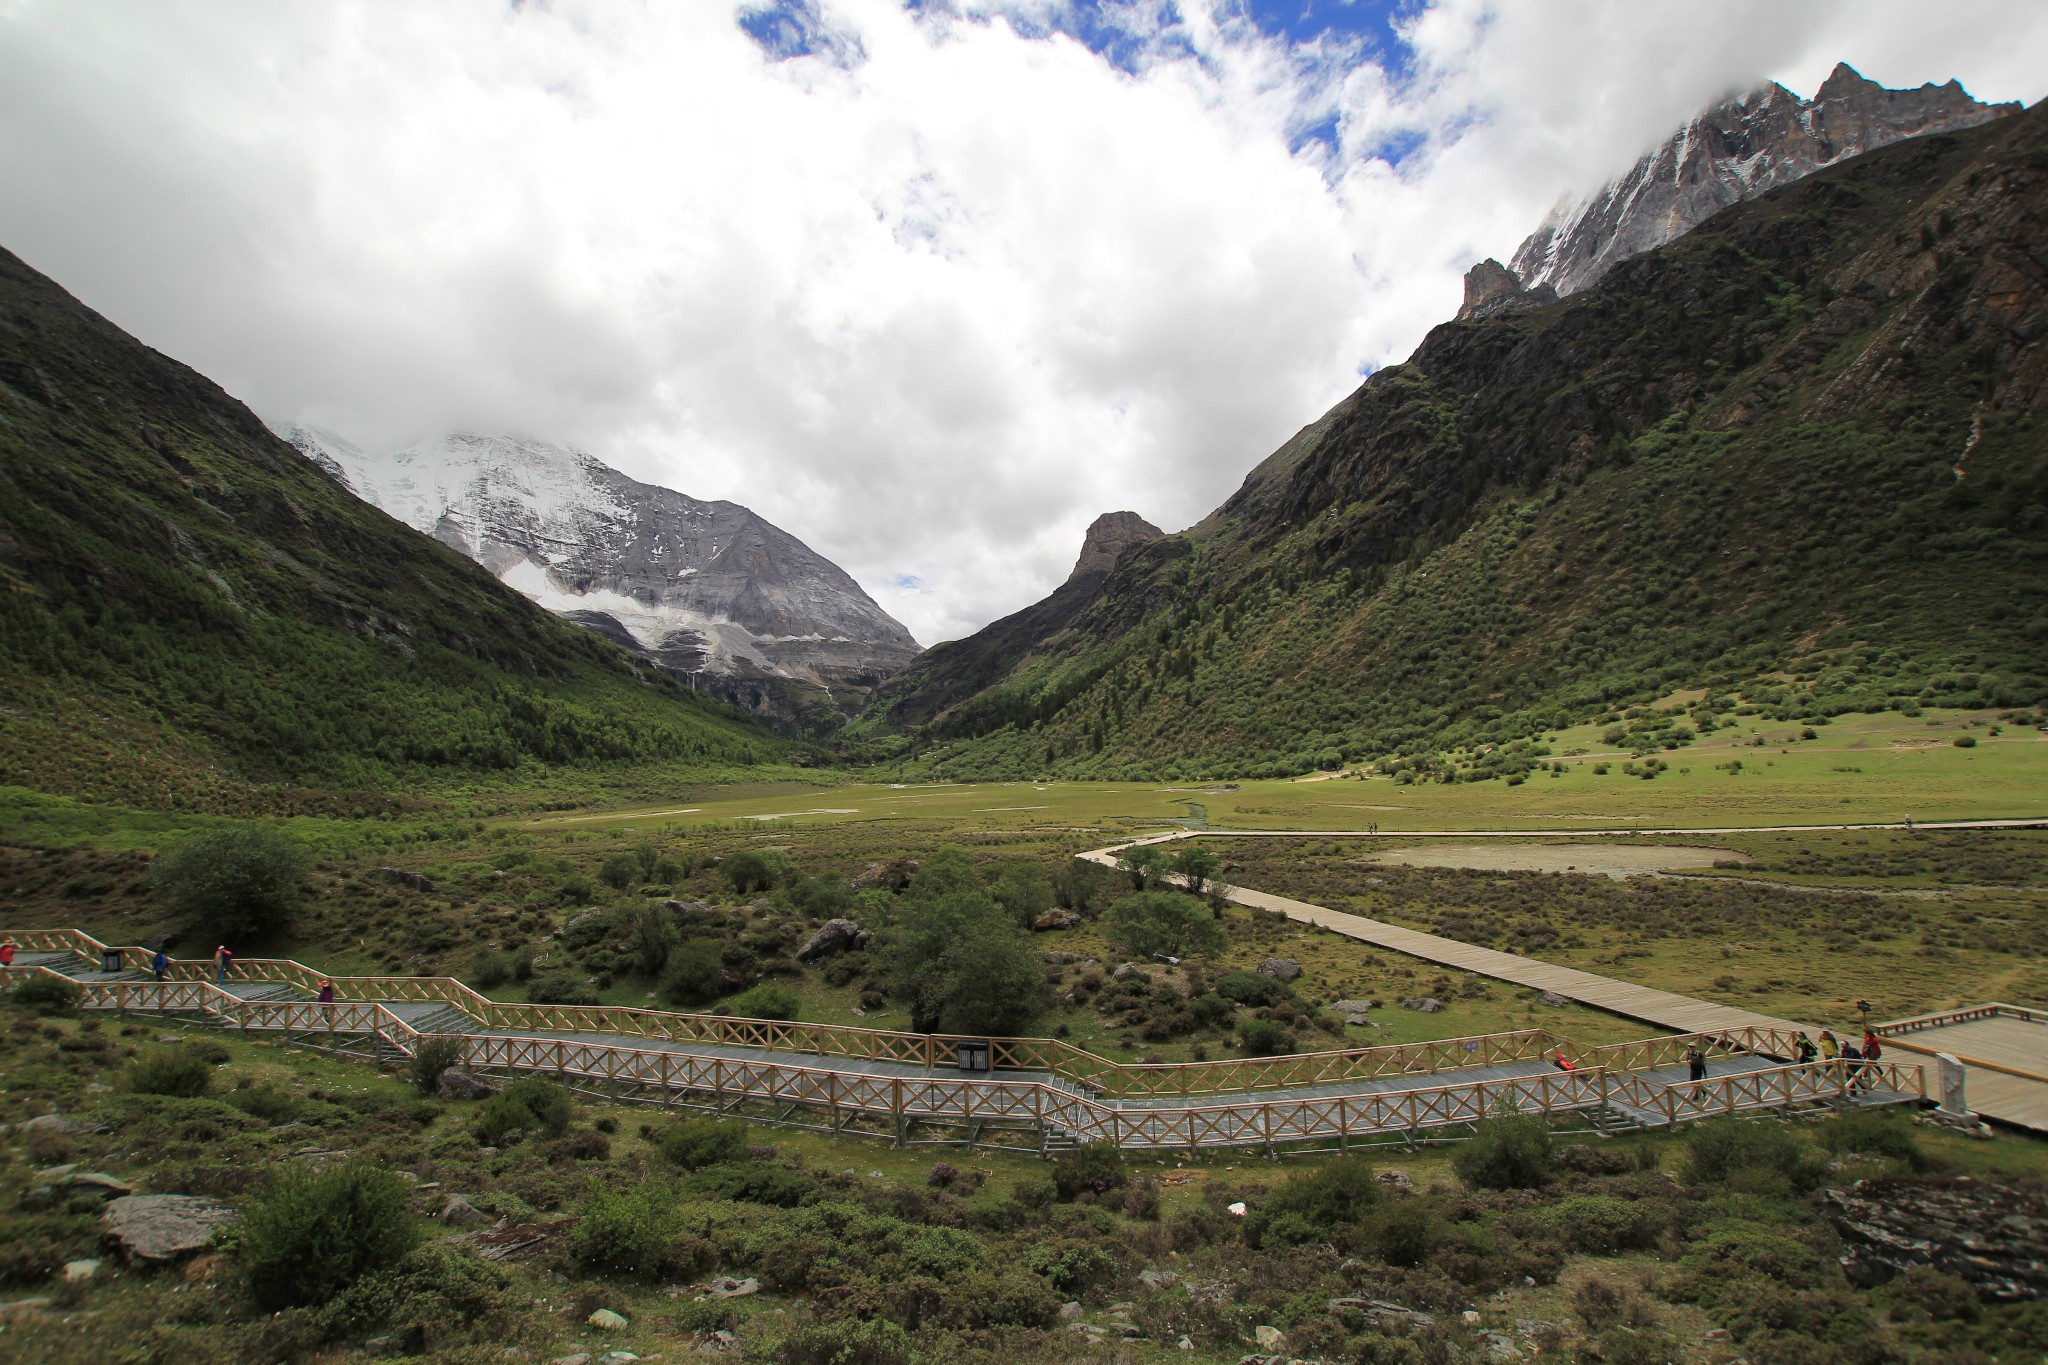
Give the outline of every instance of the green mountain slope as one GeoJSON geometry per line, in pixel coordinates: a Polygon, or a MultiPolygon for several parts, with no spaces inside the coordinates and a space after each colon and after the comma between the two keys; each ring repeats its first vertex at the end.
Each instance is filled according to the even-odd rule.
{"type": "Polygon", "coordinates": [[[2048,701],[2048,427],[2048,110],[1979,129],[1899,143],[1725,212],[1674,244],[1619,266],[1598,287],[1557,302],[1437,327],[1406,364],[1383,370],[1269,460],[1207,522],[1122,560],[1091,605],[1001,680],[923,717],[948,680],[927,675],[869,722],[922,739],[927,773],[1198,777],[1281,774],[1369,758],[1428,771],[1498,772],[1518,741],[1691,687],[1708,691],[1691,724],[1708,724],[1738,696],[1790,717],[1933,702],[2027,708],[2048,701]]]}
{"type": "Polygon", "coordinates": [[[663,760],[725,765],[779,757],[780,743],[602,640],[535,607],[469,561],[348,495],[210,381],[130,338],[8,253],[0,255],[0,782],[151,806],[180,801],[230,809],[250,805],[259,786],[383,787],[408,774],[506,771],[523,765],[663,760]]]}

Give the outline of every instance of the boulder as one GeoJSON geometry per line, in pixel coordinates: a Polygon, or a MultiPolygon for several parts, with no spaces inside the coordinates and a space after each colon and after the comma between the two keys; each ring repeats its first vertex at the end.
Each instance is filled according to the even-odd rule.
{"type": "Polygon", "coordinates": [[[12,1131],[23,1134],[38,1132],[50,1132],[65,1135],[72,1135],[95,1130],[93,1126],[81,1120],[53,1113],[25,1120],[12,1126],[12,1131]]]}
{"type": "Polygon", "coordinates": [[[871,936],[855,922],[840,917],[826,921],[798,950],[796,956],[799,961],[809,962],[835,955],[841,952],[864,947],[871,936]]]}
{"type": "Polygon", "coordinates": [[[1401,1001],[1401,1007],[1413,1011],[1425,1013],[1433,1013],[1440,1012],[1445,1008],[1442,1002],[1433,997],[1418,997],[1401,1001]]]}
{"type": "Polygon", "coordinates": [[[1546,990],[1539,995],[1540,1003],[1553,1008],[1567,1008],[1571,1002],[1565,997],[1554,991],[1546,990]]]}
{"type": "Polygon", "coordinates": [[[69,1261],[64,1264],[62,1271],[64,1281],[72,1283],[80,1283],[89,1281],[97,1275],[102,1265],[101,1260],[89,1258],[69,1261]]]}
{"type": "Polygon", "coordinates": [[[1918,1265],[1963,1278],[1985,1299],[2025,1303],[2048,1298],[2048,1186],[1956,1177],[1866,1179],[1844,1189],[1827,1189],[1821,1196],[1822,1210],[1842,1239],[1842,1268],[1852,1284],[1868,1287],[1918,1265]]]}
{"type": "Polygon", "coordinates": [[[165,1262],[199,1250],[209,1244],[215,1229],[238,1218],[236,1211],[212,1199],[182,1195],[132,1195],[114,1199],[107,1206],[101,1220],[104,1240],[130,1265],[165,1262]]]}
{"type": "Polygon", "coordinates": [[[498,1094],[499,1087],[489,1083],[462,1069],[452,1067],[442,1071],[436,1083],[436,1091],[440,1098],[451,1100],[479,1100],[498,1094]]]}
{"type": "Polygon", "coordinates": [[[719,1277],[708,1283],[707,1290],[712,1297],[722,1299],[751,1296],[759,1292],[760,1286],[757,1278],[736,1279],[729,1277],[719,1277]]]}
{"type": "Polygon", "coordinates": [[[879,889],[898,891],[907,886],[921,866],[917,860],[900,859],[888,862],[871,862],[850,882],[854,890],[879,889]]]}
{"type": "Polygon", "coordinates": [[[1060,1321],[1064,1323],[1071,1323],[1078,1322],[1083,1316],[1085,1311],[1081,1303],[1077,1301],[1070,1301],[1061,1305],[1058,1316],[1060,1321]]]}
{"type": "Polygon", "coordinates": [[[36,1171],[32,1178],[35,1185],[76,1189],[109,1197],[133,1194],[133,1186],[109,1174],[81,1169],[78,1163],[70,1163],[36,1171]]]}
{"type": "Polygon", "coordinates": [[[490,1216],[478,1209],[460,1194],[450,1194],[436,1217],[444,1224],[455,1227],[470,1227],[491,1221],[490,1216]]]}
{"type": "Polygon", "coordinates": [[[612,1310],[600,1308],[592,1312],[585,1320],[588,1325],[603,1330],[622,1330],[629,1326],[629,1320],[623,1315],[612,1310]]]}
{"type": "Polygon", "coordinates": [[[1294,981],[1302,975],[1302,968],[1298,961],[1274,957],[1267,957],[1257,967],[1258,973],[1284,983],[1294,981]]]}
{"type": "Polygon", "coordinates": [[[1269,1325],[1255,1326],[1254,1335],[1255,1341],[1261,1349],[1272,1352],[1282,1351],[1285,1346],[1285,1334],[1278,1329],[1269,1325]]]}
{"type": "Polygon", "coordinates": [[[390,867],[376,869],[373,875],[393,884],[404,886],[422,893],[432,893],[435,888],[432,880],[421,873],[390,867]]]}
{"type": "Polygon", "coordinates": [[[1406,1172],[1396,1169],[1378,1171],[1375,1178],[1379,1183],[1398,1190],[1414,1190],[1414,1181],[1406,1172]]]}
{"type": "Polygon", "coordinates": [[[1035,918],[1032,924],[1033,931],[1055,931],[1072,929],[1081,922],[1081,916],[1073,911],[1055,907],[1047,910],[1035,918]]]}

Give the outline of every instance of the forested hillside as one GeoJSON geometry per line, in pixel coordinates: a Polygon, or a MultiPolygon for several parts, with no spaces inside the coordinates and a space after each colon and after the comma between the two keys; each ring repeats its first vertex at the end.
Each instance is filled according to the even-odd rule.
{"type": "Polygon", "coordinates": [[[177,802],[226,809],[294,803],[283,787],[364,788],[423,773],[501,772],[526,765],[671,760],[721,766],[779,757],[781,744],[657,669],[534,606],[463,557],[350,496],[206,378],[134,341],[8,253],[0,250],[0,707],[0,782],[151,806],[177,802]]]}
{"type": "Polygon", "coordinates": [[[933,717],[904,731],[930,773],[1195,777],[1284,774],[1371,758],[1427,774],[1494,775],[1486,755],[1571,722],[1613,716],[1682,688],[1705,689],[1686,724],[1711,725],[1739,699],[1789,717],[1933,704],[2032,708],[2048,701],[2048,427],[2048,110],[1974,129],[1902,142],[1726,211],[1674,244],[1621,264],[1590,291],[1435,329],[1406,364],[1383,370],[1269,460],[1207,522],[1127,554],[1089,607],[1002,680],[938,710],[899,697],[897,715],[933,717]]]}

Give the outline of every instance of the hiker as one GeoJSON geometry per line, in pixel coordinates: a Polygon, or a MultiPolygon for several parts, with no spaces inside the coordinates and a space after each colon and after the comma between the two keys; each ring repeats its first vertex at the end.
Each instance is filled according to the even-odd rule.
{"type": "Polygon", "coordinates": [[[335,999],[335,990],[332,982],[324,979],[318,983],[318,989],[316,997],[317,1001],[322,1004],[333,1004],[335,999]]]}
{"type": "Polygon", "coordinates": [[[1818,1054],[1818,1049],[1806,1032],[1800,1031],[1794,1044],[1795,1060],[1799,1065],[1811,1065],[1818,1054]]]}
{"type": "Polygon", "coordinates": [[[1840,1050],[1836,1039],[1830,1030],[1823,1029],[1820,1034],[1819,1041],[1819,1051],[1823,1062],[1833,1063],[1837,1058],[1840,1050]]]}
{"type": "Polygon", "coordinates": [[[1707,1074],[1707,1061],[1705,1053],[1696,1042],[1686,1050],[1684,1059],[1688,1066],[1689,1080],[1695,1083],[1705,1080],[1707,1074]]]}
{"type": "Polygon", "coordinates": [[[157,982],[161,984],[166,982],[170,965],[170,961],[165,950],[160,946],[153,954],[150,961],[150,968],[157,982]]]}
{"type": "Polygon", "coordinates": [[[1847,1085],[1847,1092],[1852,1098],[1859,1093],[1858,1084],[1859,1074],[1863,1060],[1861,1052],[1857,1044],[1850,1042],[1841,1044],[1840,1055],[1843,1065],[1842,1072],[1843,1078],[1847,1085]]]}
{"type": "Polygon", "coordinates": [[[1861,1052],[1865,1063],[1863,1073],[1873,1090],[1882,1078],[1882,1073],[1877,1064],[1882,1055],[1882,1049],[1879,1038],[1866,1028],[1861,1047],[1861,1052]]]}
{"type": "Polygon", "coordinates": [[[1905,831],[1909,834],[1913,833],[1914,829],[1913,821],[1910,814],[1906,814],[1904,819],[1905,831]]]}
{"type": "Polygon", "coordinates": [[[16,952],[16,945],[11,939],[0,943],[0,967],[11,967],[14,963],[16,952]]]}
{"type": "Polygon", "coordinates": [[[1554,1064],[1559,1071],[1566,1072],[1572,1072],[1576,1070],[1575,1064],[1568,1060],[1564,1052],[1560,1049],[1554,1054],[1554,1064]]]}
{"type": "Polygon", "coordinates": [[[216,969],[216,985],[224,985],[233,959],[233,955],[230,949],[223,944],[216,948],[214,955],[214,961],[216,969]]]}

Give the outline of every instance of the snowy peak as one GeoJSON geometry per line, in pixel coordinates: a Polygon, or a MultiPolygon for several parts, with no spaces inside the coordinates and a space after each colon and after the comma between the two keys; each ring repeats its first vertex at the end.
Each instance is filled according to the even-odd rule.
{"type": "Polygon", "coordinates": [[[1966,128],[2021,111],[2018,103],[1997,105],[1976,101],[1956,82],[1895,91],[1868,80],[1846,64],[1838,64],[1810,102],[1772,82],[1730,99],[1694,117],[1627,172],[1584,200],[1562,203],[1520,247],[1509,264],[1521,287],[1551,286],[1562,296],[1589,287],[1619,261],[1674,240],[1722,208],[1757,196],[1835,162],[1916,135],[1966,128]]]}
{"type": "Polygon", "coordinates": [[[864,688],[891,674],[918,651],[915,641],[839,567],[740,504],[704,501],[628,478],[586,453],[542,442],[471,433],[449,435],[377,458],[331,432],[294,424],[279,434],[360,498],[476,561],[527,597],[681,673],[756,679],[782,677],[815,686],[864,688]]]}

